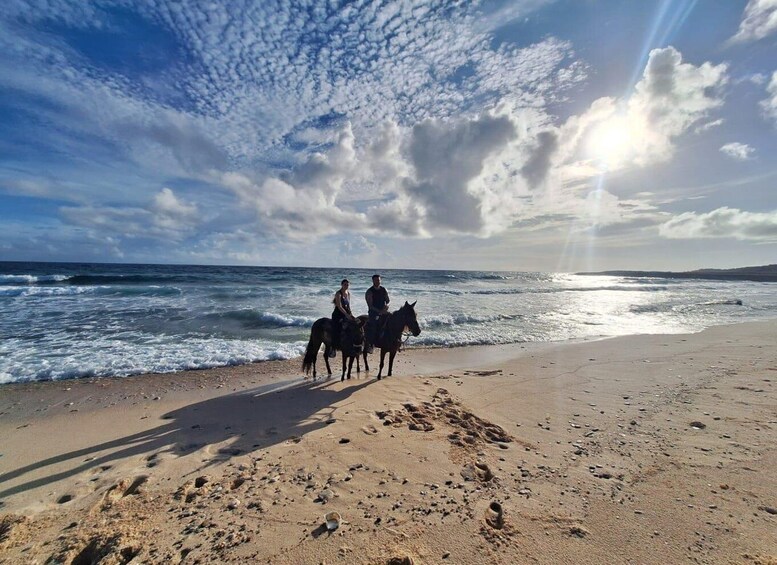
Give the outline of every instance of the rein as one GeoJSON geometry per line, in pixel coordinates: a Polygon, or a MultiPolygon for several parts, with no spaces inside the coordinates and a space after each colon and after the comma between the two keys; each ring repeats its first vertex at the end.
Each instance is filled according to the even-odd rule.
{"type": "Polygon", "coordinates": [[[403,349],[405,344],[412,335],[412,332],[408,330],[408,325],[404,323],[402,331],[399,338],[399,350],[403,349]]]}

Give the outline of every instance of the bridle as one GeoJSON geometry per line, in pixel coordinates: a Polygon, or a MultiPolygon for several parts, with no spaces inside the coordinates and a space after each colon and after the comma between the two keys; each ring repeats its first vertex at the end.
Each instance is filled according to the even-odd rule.
{"type": "MultiPolygon", "coordinates": [[[[405,322],[400,338],[399,350],[402,350],[405,344],[412,335],[413,335],[411,331],[407,331],[408,326],[405,322]]],[[[404,312],[403,317],[404,319],[404,312]]]]}

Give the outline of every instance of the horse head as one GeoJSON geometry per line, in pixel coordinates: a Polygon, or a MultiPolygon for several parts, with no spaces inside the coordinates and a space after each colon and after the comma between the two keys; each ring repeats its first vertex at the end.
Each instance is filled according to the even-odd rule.
{"type": "Polygon", "coordinates": [[[364,341],[364,320],[358,318],[354,321],[347,320],[344,325],[341,337],[341,350],[348,356],[356,356],[362,352],[364,341]]]}
{"type": "Polygon", "coordinates": [[[417,302],[410,304],[406,301],[404,305],[401,309],[403,313],[404,324],[415,338],[422,332],[418,324],[416,313],[414,309],[417,302]]]}

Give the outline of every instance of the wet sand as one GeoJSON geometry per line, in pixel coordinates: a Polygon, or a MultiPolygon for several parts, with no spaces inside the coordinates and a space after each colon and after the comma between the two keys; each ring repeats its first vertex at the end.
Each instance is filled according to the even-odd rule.
{"type": "Polygon", "coordinates": [[[338,358],[333,379],[303,380],[297,360],[173,374],[0,386],[0,562],[155,563],[265,562],[274,563],[777,563],[777,321],[712,328],[699,334],[635,336],[593,342],[405,351],[398,356],[393,377],[376,382],[374,369],[341,384],[338,358]],[[340,512],[341,526],[331,533],[324,526],[325,513],[340,512]]]}

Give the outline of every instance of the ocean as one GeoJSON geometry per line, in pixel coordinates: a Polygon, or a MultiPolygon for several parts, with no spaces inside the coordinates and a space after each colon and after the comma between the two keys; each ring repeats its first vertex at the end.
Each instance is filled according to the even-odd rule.
{"type": "MultiPolygon", "coordinates": [[[[314,320],[331,314],[333,296],[342,278],[350,279],[354,314],[367,313],[363,297],[374,271],[357,269],[0,262],[0,383],[106,376],[121,377],[150,372],[171,372],[291,358],[302,354],[314,320]]],[[[549,273],[407,270],[383,270],[383,283],[390,293],[392,310],[415,300],[422,334],[409,340],[408,346],[454,347],[468,345],[563,341],[633,334],[695,332],[714,325],[777,317],[777,283],[640,278],[549,273]]]]}

